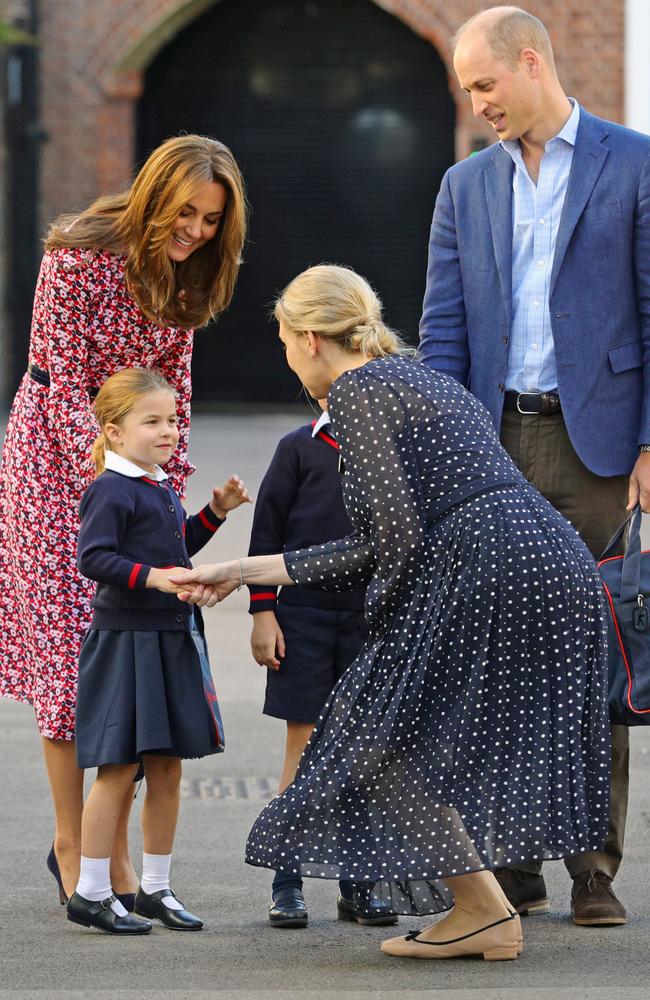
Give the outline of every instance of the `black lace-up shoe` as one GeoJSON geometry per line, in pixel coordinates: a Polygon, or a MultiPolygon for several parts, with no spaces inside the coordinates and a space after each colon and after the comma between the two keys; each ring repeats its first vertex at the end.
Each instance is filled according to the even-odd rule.
{"type": "Polygon", "coordinates": [[[601,870],[593,869],[574,877],[571,898],[571,912],[574,923],[581,926],[608,926],[621,925],[627,922],[626,910],[615,894],[611,886],[612,879],[601,870]]]}
{"type": "Polygon", "coordinates": [[[378,898],[372,891],[374,883],[353,884],[351,895],[340,893],[337,900],[337,915],[339,920],[350,921],[363,925],[389,926],[398,923],[398,917],[387,903],[378,898]]]}
{"type": "Polygon", "coordinates": [[[549,903],[544,879],[542,875],[509,868],[501,868],[493,872],[501,888],[507,897],[511,905],[522,916],[545,913],[549,911],[549,903]]]}

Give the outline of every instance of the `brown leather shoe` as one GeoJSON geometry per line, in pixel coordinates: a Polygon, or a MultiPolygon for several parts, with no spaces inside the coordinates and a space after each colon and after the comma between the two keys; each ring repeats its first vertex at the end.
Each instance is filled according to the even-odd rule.
{"type": "Polygon", "coordinates": [[[611,886],[612,879],[601,870],[593,869],[578,875],[574,878],[571,896],[571,912],[574,923],[581,926],[596,926],[621,925],[627,922],[626,910],[615,894],[611,886]]]}
{"type": "Polygon", "coordinates": [[[521,915],[533,915],[548,912],[549,904],[545,883],[542,875],[509,868],[494,869],[494,874],[501,888],[507,897],[512,907],[521,915]]]}

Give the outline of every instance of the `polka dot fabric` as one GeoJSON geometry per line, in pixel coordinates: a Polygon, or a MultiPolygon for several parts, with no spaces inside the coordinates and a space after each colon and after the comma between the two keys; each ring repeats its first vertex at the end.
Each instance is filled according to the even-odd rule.
{"type": "Polygon", "coordinates": [[[187,477],[193,469],[186,457],[190,415],[192,331],[157,327],[144,316],[126,289],[123,257],[74,249],[45,253],[36,289],[30,345],[30,362],[50,373],[50,388],[41,385],[24,375],[9,417],[0,476],[0,694],[34,704],[39,732],[44,738],[73,739],[78,659],[82,639],[90,623],[94,584],[80,575],[76,565],[77,510],[81,494],[94,477],[90,454],[98,430],[87,389],[100,386],[111,374],[125,367],[157,367],[176,390],[180,432],[179,448],[166,468],[176,492],[184,496],[187,477]]]}
{"type": "Polygon", "coordinates": [[[450,906],[450,893],[437,879],[537,859],[552,859],[602,847],[607,832],[609,783],[609,733],[606,709],[606,635],[602,589],[592,557],[572,527],[525,481],[500,445],[487,411],[455,381],[402,358],[377,359],[338,378],[330,393],[330,415],[345,463],[344,492],[355,533],[347,538],[285,555],[288,572],[299,585],[341,590],[368,582],[366,613],[372,630],[368,644],[331,694],[293,784],[261,813],[248,839],[247,862],[310,876],[376,883],[374,891],[400,913],[433,913],[450,906]]]}

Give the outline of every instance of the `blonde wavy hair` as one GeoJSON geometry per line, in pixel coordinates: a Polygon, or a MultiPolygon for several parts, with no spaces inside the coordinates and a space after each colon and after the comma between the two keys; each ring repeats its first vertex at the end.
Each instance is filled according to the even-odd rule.
{"type": "Polygon", "coordinates": [[[247,206],[243,178],[231,151],[218,141],[200,135],[186,135],[169,139],[151,153],[126,192],[97,199],[80,215],[63,215],[52,224],[45,241],[45,249],[82,248],[126,255],[125,272],[128,289],[146,316],[158,325],[189,329],[203,326],[227,307],[232,297],[241,261],[247,226],[247,206]],[[225,209],[216,236],[182,262],[172,263],[168,251],[175,223],[184,207],[204,184],[211,180],[223,185],[227,193],[225,209]]]}
{"type": "Polygon", "coordinates": [[[91,455],[96,475],[99,476],[105,469],[105,460],[106,450],[111,450],[108,437],[105,432],[106,424],[119,424],[143,396],[155,391],[166,391],[175,396],[174,390],[162,375],[154,369],[130,368],[121,370],[108,378],[102,385],[93,403],[95,414],[101,430],[92,447],[91,455]]]}
{"type": "Polygon", "coordinates": [[[372,358],[394,355],[414,356],[416,352],[394,331],[383,322],[381,301],[366,279],[347,267],[328,264],[321,264],[309,268],[292,280],[277,298],[273,310],[275,318],[298,335],[310,331],[335,342],[345,350],[372,358]]]}

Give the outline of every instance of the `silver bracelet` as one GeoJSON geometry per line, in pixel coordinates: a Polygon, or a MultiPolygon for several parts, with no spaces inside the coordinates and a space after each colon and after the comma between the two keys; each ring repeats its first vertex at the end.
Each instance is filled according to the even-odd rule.
{"type": "Polygon", "coordinates": [[[237,592],[241,590],[244,585],[243,574],[243,559],[238,560],[239,564],[240,582],[237,588],[237,592]]]}

